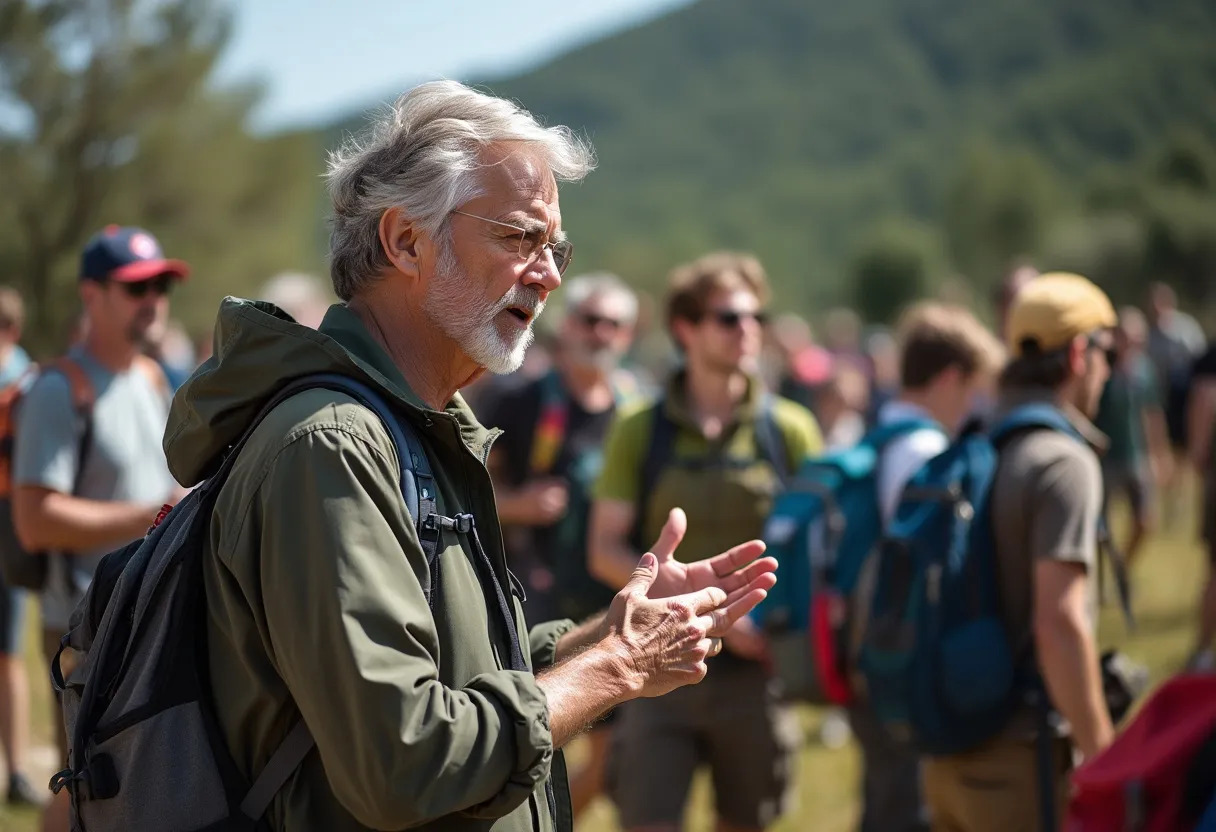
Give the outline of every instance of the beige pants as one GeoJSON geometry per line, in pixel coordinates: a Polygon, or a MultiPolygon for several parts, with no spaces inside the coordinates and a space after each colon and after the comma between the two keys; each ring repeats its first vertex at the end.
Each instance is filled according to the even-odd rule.
{"type": "MultiPolygon", "coordinates": [[[[974,751],[948,757],[926,758],[923,770],[925,796],[931,815],[933,832],[1040,832],[1040,793],[1037,749],[1034,742],[1015,742],[1006,740],[992,743],[974,751]]],[[[1054,749],[1055,810],[1060,819],[1056,829],[1061,829],[1069,795],[1069,777],[1071,770],[1071,746],[1064,740],[1057,740],[1054,749]]]]}

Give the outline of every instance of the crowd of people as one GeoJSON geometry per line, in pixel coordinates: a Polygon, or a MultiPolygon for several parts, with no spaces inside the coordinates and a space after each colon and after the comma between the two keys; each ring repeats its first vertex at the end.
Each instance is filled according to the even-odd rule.
{"type": "MultiPolygon", "coordinates": [[[[1153,285],[1144,308],[1115,309],[1103,290],[1082,277],[1016,265],[995,299],[990,330],[977,310],[929,298],[907,309],[894,327],[869,326],[844,308],[825,313],[820,341],[805,318],[788,312],[771,319],[770,285],[758,256],[714,251],[672,270],[660,311],[671,360],[641,362],[636,348],[644,301],[620,276],[599,272],[565,276],[574,249],[563,233],[556,181],[577,181],[592,169],[590,150],[566,130],[543,128],[516,106],[446,82],[412,90],[369,137],[331,160],[333,306],[306,276],[283,275],[264,288],[264,302],[225,301],[213,344],[193,344],[170,316],[170,292],[191,268],[165,256],[151,232],[110,225],[92,236],[79,258],[80,322],[62,357],[36,365],[22,349],[22,297],[0,288],[0,426],[12,440],[0,481],[11,510],[8,544],[36,568],[0,591],[0,725],[10,804],[45,806],[44,829],[64,831],[89,795],[71,786],[51,795],[29,775],[30,685],[23,659],[26,602],[36,595],[47,662],[65,650],[101,556],[136,538],[207,478],[239,439],[240,453],[217,489],[202,564],[206,658],[219,733],[250,784],[299,722],[311,739],[266,809],[272,829],[565,829],[599,797],[611,801],[625,830],[679,830],[695,772],[709,768],[719,830],[764,830],[791,808],[801,730],[773,663],[765,612],[782,564],[761,554],[775,500],[809,461],[852,448],[883,427],[911,425],[881,447],[873,495],[882,527],[894,523],[907,483],[961,434],[1029,403],[1056,409],[1076,431],[1020,433],[1002,445],[990,503],[1004,629],[1044,685],[1054,711],[1050,779],[1062,810],[1073,766],[1100,754],[1116,733],[1103,696],[1094,607],[1102,591],[1098,538],[1109,500],[1125,500],[1132,523],[1119,548],[1134,562],[1191,468],[1205,482],[1202,533],[1216,571],[1216,349],[1166,285],[1153,285]],[[418,434],[434,476],[435,539],[401,499],[402,449],[364,401],[335,390],[308,389],[254,418],[287,380],[325,373],[352,376],[387,399],[418,434]],[[567,777],[559,749],[584,732],[588,754],[567,777]],[[534,344],[535,322],[556,289],[557,320],[534,344]]],[[[1038,828],[1044,771],[1036,745],[1042,721],[1023,708],[978,748],[929,756],[892,730],[864,695],[840,711],[863,754],[861,832],[987,832],[1038,828]]],[[[1202,593],[1190,670],[1216,671],[1216,580],[1202,593]]],[[[57,752],[71,783],[88,767],[57,718],[57,752]]]]}

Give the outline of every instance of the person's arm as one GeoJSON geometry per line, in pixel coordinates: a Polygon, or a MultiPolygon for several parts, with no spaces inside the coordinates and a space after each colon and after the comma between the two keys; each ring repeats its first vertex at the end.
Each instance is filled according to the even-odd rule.
{"type": "Polygon", "coordinates": [[[14,488],[12,504],[14,526],[19,542],[26,551],[35,552],[50,550],[73,551],[86,551],[108,545],[116,546],[144,536],[163,504],[152,505],[126,502],[111,502],[87,499],[36,486],[18,486],[14,488]]]}
{"type": "Polygon", "coordinates": [[[68,382],[59,373],[48,373],[40,377],[19,404],[14,452],[13,491],[12,511],[15,530],[21,545],[28,551],[58,550],[85,551],[109,545],[119,545],[143,536],[163,503],[147,504],[93,500],[72,495],[80,464],[80,443],[84,428],[73,406],[68,382]]]}
{"type": "Polygon", "coordinates": [[[1067,562],[1042,560],[1035,565],[1034,577],[1035,607],[1033,629],[1039,664],[1052,702],[1071,726],[1074,742],[1085,759],[1091,758],[1112,742],[1114,732],[1103,694],[1098,652],[1087,622],[1088,577],[1083,566],[1067,562]]]}
{"type": "Polygon", "coordinates": [[[614,588],[623,586],[628,580],[641,555],[629,541],[637,513],[635,504],[624,500],[596,499],[593,503],[590,516],[588,546],[588,565],[591,575],[606,585],[614,588]]]}
{"type": "Polygon", "coordinates": [[[1039,665],[1052,702],[1072,727],[1074,742],[1087,759],[1110,743],[1114,733],[1103,695],[1098,653],[1088,609],[1089,582],[1096,572],[1097,532],[1102,500],[1102,479],[1096,460],[1065,454],[1043,469],[1030,491],[1027,509],[1028,539],[1034,557],[1032,627],[1039,665]]]}

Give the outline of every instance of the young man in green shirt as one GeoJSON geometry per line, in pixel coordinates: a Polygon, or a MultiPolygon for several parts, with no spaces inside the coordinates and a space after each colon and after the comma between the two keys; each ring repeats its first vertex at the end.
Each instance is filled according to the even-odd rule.
{"type": "MultiPolygon", "coordinates": [[[[756,373],[762,342],[768,289],[764,270],[754,257],[718,252],[675,270],[667,302],[667,328],[685,360],[658,401],[624,412],[614,426],[606,444],[604,467],[596,488],[588,547],[591,573],[612,587],[623,587],[638,560],[639,542],[654,534],[677,507],[686,512],[688,532],[678,555],[685,562],[703,560],[733,542],[759,537],[784,473],[794,470],[807,455],[821,451],[822,442],[816,421],[804,406],[766,393],[756,373]]],[[[714,674],[696,695],[633,703],[621,711],[609,788],[625,829],[678,830],[692,776],[702,762],[711,766],[720,830],[759,830],[774,821],[786,806],[796,731],[775,696],[758,652],[727,637],[727,652],[714,660],[714,674]]]]}

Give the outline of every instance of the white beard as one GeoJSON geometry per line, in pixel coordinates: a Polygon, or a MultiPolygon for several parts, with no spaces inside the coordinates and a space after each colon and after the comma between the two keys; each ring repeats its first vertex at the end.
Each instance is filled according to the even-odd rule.
{"type": "Polygon", "coordinates": [[[449,244],[444,242],[434,277],[423,300],[423,311],[446,334],[456,342],[473,361],[495,374],[509,374],[519,369],[534,338],[533,323],[545,306],[538,293],[517,283],[495,303],[479,303],[475,300],[482,295],[482,287],[476,285],[462,269],[449,244]],[[506,333],[500,328],[499,317],[511,306],[533,310],[532,320],[527,328],[506,333]]]}

